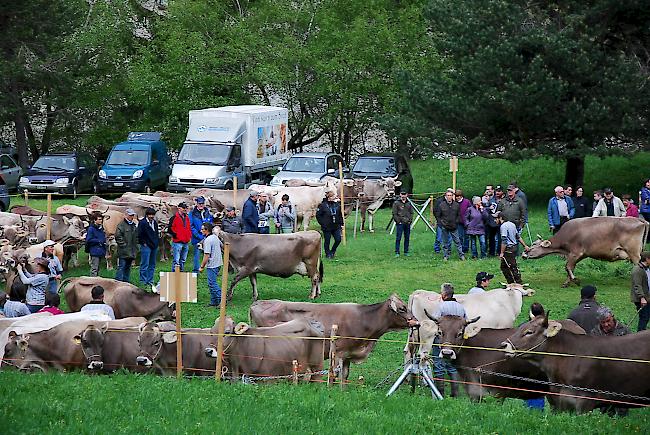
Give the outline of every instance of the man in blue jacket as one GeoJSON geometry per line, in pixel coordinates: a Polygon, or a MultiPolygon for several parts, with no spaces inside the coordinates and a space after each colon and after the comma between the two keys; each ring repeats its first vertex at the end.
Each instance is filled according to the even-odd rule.
{"type": "Polygon", "coordinates": [[[245,201],[242,211],[242,217],[244,226],[243,233],[259,233],[259,213],[257,207],[257,202],[259,195],[259,193],[255,191],[251,191],[249,195],[249,199],[245,201]]]}
{"type": "Polygon", "coordinates": [[[574,205],[570,197],[565,196],[564,189],[561,185],[555,188],[555,196],[550,199],[547,210],[549,227],[551,232],[555,234],[559,231],[563,224],[574,217],[575,211],[574,205]]]}
{"type": "Polygon", "coordinates": [[[102,258],[106,257],[107,251],[106,235],[103,226],[103,215],[99,212],[92,212],[90,219],[91,223],[88,228],[86,235],[85,251],[89,254],[90,276],[94,277],[98,276],[100,261],[102,258]]]}
{"type": "Polygon", "coordinates": [[[190,215],[192,237],[191,242],[193,246],[194,255],[193,268],[193,273],[198,273],[199,271],[201,257],[201,253],[199,247],[199,243],[203,241],[205,237],[202,235],[201,230],[203,223],[213,223],[214,219],[209,210],[205,205],[205,197],[200,196],[195,199],[196,204],[190,215]]]}
{"type": "Polygon", "coordinates": [[[156,211],[152,208],[147,208],[145,212],[145,217],[138,224],[138,241],[140,245],[140,253],[141,257],[140,266],[140,282],[145,285],[152,286],[156,262],[158,245],[159,245],[159,228],[158,223],[155,219],[156,211]]]}

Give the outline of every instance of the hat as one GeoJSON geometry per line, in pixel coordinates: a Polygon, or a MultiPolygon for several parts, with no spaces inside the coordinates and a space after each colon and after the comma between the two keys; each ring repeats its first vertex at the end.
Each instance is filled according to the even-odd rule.
{"type": "Polygon", "coordinates": [[[204,204],[205,202],[205,198],[202,196],[200,196],[195,198],[195,202],[198,204],[204,204]]]}
{"type": "Polygon", "coordinates": [[[225,208],[225,210],[226,212],[235,211],[235,208],[231,206],[229,206],[225,208]]]}
{"type": "Polygon", "coordinates": [[[604,188],[603,191],[604,194],[610,193],[614,192],[612,190],[612,188],[608,187],[606,188],[604,188]]]}
{"type": "Polygon", "coordinates": [[[407,191],[403,190],[404,191],[400,191],[400,195],[408,195],[409,193],[407,191]]]}
{"type": "Polygon", "coordinates": [[[482,271],[478,273],[477,272],[476,279],[477,283],[480,283],[481,281],[493,279],[495,275],[482,271]]]}
{"type": "Polygon", "coordinates": [[[597,290],[595,286],[591,285],[587,285],[581,288],[581,298],[584,299],[589,299],[594,297],[596,293],[597,290]]]}
{"type": "Polygon", "coordinates": [[[187,204],[184,202],[180,202],[182,203],[179,203],[177,207],[180,208],[184,208],[184,209],[188,208],[187,204]]]}
{"type": "Polygon", "coordinates": [[[498,185],[495,187],[495,191],[499,191],[502,192],[503,190],[502,186],[498,185]]]}
{"type": "Polygon", "coordinates": [[[45,240],[47,241],[43,242],[43,248],[49,247],[50,246],[54,246],[56,243],[54,241],[50,240],[45,240]]]}
{"type": "Polygon", "coordinates": [[[517,188],[516,185],[512,184],[509,184],[507,187],[508,192],[509,191],[514,190],[517,188]]]}
{"type": "Polygon", "coordinates": [[[127,208],[125,213],[127,214],[125,215],[131,216],[135,216],[136,214],[136,212],[131,208],[127,208]]]}

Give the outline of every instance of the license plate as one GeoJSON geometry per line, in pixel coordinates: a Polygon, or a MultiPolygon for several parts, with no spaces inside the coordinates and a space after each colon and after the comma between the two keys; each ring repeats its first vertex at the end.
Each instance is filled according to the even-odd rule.
{"type": "Polygon", "coordinates": [[[116,182],[112,184],[116,187],[122,187],[124,184],[121,182],[116,182]]]}
{"type": "Polygon", "coordinates": [[[195,189],[191,187],[187,187],[185,188],[187,192],[189,192],[194,190],[195,189]]]}
{"type": "Polygon", "coordinates": [[[36,187],[36,189],[42,190],[46,189],[46,186],[42,185],[38,185],[34,187],[36,187]]]}

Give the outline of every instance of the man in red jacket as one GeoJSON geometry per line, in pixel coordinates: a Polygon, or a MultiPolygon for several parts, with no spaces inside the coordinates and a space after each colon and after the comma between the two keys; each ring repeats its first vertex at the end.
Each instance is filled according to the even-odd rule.
{"type": "Polygon", "coordinates": [[[168,232],[172,237],[172,253],[173,257],[172,266],[172,271],[175,271],[177,265],[179,265],[181,271],[184,271],[184,266],[188,252],[188,246],[192,236],[190,220],[187,211],[188,207],[183,201],[177,206],[178,210],[176,214],[172,216],[169,223],[168,232]]]}

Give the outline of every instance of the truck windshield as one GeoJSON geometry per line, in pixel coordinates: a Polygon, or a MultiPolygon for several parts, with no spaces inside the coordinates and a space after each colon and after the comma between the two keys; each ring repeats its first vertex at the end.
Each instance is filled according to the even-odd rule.
{"type": "Polygon", "coordinates": [[[74,171],[76,167],[75,158],[71,156],[42,156],[36,161],[32,167],[33,170],[58,171],[74,171]]]}
{"type": "Polygon", "coordinates": [[[231,146],[225,145],[190,143],[185,143],[182,148],[175,163],[195,165],[214,165],[221,166],[225,165],[230,155],[231,150],[231,146]]]}
{"type": "Polygon", "coordinates": [[[106,163],[109,165],[126,166],[139,166],[148,165],[149,155],[148,151],[144,150],[113,150],[110,155],[106,163]]]}
{"type": "Polygon", "coordinates": [[[297,172],[306,172],[321,173],[321,174],[325,172],[325,159],[316,157],[291,157],[287,162],[282,171],[297,172]]]}
{"type": "Polygon", "coordinates": [[[393,158],[360,158],[355,165],[352,172],[365,173],[392,173],[396,172],[395,163],[393,158]]]}

